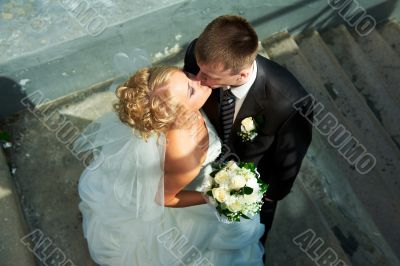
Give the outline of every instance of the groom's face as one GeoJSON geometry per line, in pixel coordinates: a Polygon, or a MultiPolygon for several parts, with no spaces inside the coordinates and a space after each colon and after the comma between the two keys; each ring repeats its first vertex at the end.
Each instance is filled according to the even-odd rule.
{"type": "Polygon", "coordinates": [[[213,88],[217,88],[229,86],[236,86],[240,85],[241,75],[239,74],[233,74],[230,69],[224,69],[224,66],[221,64],[204,64],[198,63],[200,70],[196,76],[196,79],[201,81],[201,84],[213,88]]]}

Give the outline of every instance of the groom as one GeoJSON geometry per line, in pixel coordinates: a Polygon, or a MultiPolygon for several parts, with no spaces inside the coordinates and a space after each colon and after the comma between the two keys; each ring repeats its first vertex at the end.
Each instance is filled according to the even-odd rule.
{"type": "Polygon", "coordinates": [[[269,186],[260,215],[261,223],[265,224],[265,233],[261,239],[264,245],[267,234],[271,227],[278,200],[283,199],[290,191],[312,138],[312,126],[301,113],[308,113],[308,118],[312,120],[312,102],[303,101],[301,109],[292,107],[294,103],[308,94],[294,76],[286,69],[274,62],[257,54],[258,38],[254,29],[244,18],[233,15],[219,16],[208,24],[198,39],[193,40],[187,49],[184,61],[184,70],[193,74],[205,85],[212,87],[213,91],[203,108],[208,117],[215,127],[224,145],[225,149],[234,154],[243,162],[254,162],[262,178],[269,186]],[[252,135],[253,139],[249,140],[242,136],[247,133],[257,133],[252,135]],[[242,121],[246,127],[241,127],[242,121]],[[253,129],[257,123],[257,130],[253,129]]]}

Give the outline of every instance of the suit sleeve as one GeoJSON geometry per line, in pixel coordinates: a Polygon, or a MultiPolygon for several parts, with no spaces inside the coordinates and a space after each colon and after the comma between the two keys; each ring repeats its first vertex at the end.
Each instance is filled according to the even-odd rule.
{"type": "Polygon", "coordinates": [[[312,111],[308,113],[308,110],[312,110],[312,102],[309,101],[303,104],[302,109],[294,110],[278,131],[273,144],[273,148],[271,152],[263,156],[258,165],[258,170],[260,173],[261,177],[269,183],[269,188],[266,194],[266,197],[272,200],[282,200],[290,191],[301,166],[304,157],[310,145],[312,138],[312,123],[313,116],[312,111]],[[303,114],[307,114],[308,121],[303,114]]]}

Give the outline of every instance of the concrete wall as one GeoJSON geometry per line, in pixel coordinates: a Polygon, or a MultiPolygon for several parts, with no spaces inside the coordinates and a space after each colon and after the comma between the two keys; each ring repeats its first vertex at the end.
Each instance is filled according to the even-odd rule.
{"type": "MultiPolygon", "coordinates": [[[[0,118],[5,117],[24,107],[20,100],[27,96],[35,105],[46,99],[52,100],[87,88],[135,70],[139,67],[174,54],[181,56],[188,43],[199,34],[206,24],[219,15],[233,13],[246,17],[255,27],[261,39],[276,32],[284,30],[295,33],[314,27],[320,29],[333,24],[344,23],[337,10],[328,5],[328,1],[322,0],[297,1],[293,0],[245,0],[235,1],[231,0],[215,1],[211,0],[171,1],[151,1],[103,0],[99,1],[71,0],[59,0],[56,7],[45,10],[49,22],[57,22],[55,27],[43,27],[42,35],[27,34],[35,21],[29,17],[29,10],[17,21],[10,19],[10,6],[1,6],[0,28],[7,29],[18,26],[25,33],[13,38],[4,39],[5,30],[0,37],[0,48],[8,47],[0,58],[0,118]],[[34,100],[32,94],[42,97],[42,101],[34,100]],[[47,41],[43,42],[40,36],[46,36],[47,41]],[[13,43],[18,47],[13,48],[13,43]]],[[[353,0],[353,6],[359,5],[378,22],[391,17],[400,18],[400,9],[396,1],[353,0]]],[[[49,6],[44,0],[41,6],[49,6]]],[[[32,7],[33,12],[39,12],[32,7]]]]}

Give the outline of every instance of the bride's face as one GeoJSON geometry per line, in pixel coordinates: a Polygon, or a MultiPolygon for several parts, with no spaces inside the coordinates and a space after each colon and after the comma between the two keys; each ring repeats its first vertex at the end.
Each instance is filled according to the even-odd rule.
{"type": "Polygon", "coordinates": [[[173,96],[184,106],[190,111],[197,111],[203,106],[207,99],[210,95],[212,90],[207,86],[203,86],[200,81],[196,81],[194,75],[189,74],[179,71],[172,74],[169,81],[168,88],[173,96]]]}

